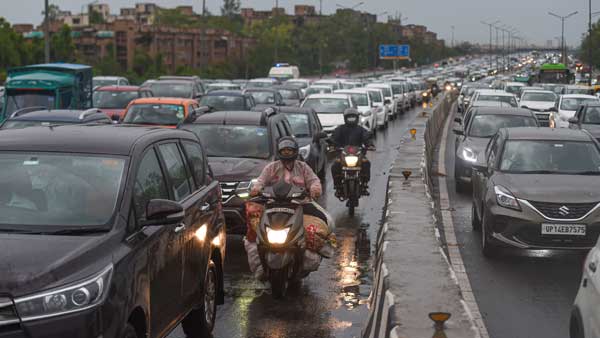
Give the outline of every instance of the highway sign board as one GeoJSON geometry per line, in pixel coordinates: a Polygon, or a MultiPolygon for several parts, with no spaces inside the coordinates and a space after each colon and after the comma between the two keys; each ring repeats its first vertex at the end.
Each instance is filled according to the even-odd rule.
{"type": "Polygon", "coordinates": [[[406,44],[402,45],[379,45],[379,55],[380,59],[404,60],[410,58],[410,46],[406,44]]]}

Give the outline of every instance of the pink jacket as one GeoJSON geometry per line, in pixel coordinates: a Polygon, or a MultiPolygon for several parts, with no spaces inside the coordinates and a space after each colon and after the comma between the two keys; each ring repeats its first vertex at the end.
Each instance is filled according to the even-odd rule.
{"type": "Polygon", "coordinates": [[[264,168],[253,187],[253,191],[261,191],[266,186],[270,186],[278,182],[282,177],[288,184],[292,184],[305,189],[312,194],[322,195],[322,187],[319,179],[310,167],[304,162],[296,160],[291,171],[287,170],[281,161],[276,161],[271,163],[264,168]]]}

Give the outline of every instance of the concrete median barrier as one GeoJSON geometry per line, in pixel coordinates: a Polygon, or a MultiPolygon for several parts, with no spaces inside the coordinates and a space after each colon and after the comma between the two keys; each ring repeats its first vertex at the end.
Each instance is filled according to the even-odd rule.
{"type": "Polygon", "coordinates": [[[440,212],[431,196],[433,187],[431,170],[435,152],[443,127],[456,95],[449,93],[439,94],[432,108],[428,108],[414,120],[406,131],[397,157],[389,174],[384,222],[377,234],[376,252],[373,264],[375,270],[373,288],[370,299],[370,315],[363,331],[363,338],[381,337],[418,338],[444,337],[449,338],[483,337],[475,321],[471,310],[462,293],[454,270],[441,246],[442,240],[436,225],[440,212]],[[443,326],[436,326],[428,315],[434,312],[450,313],[450,317],[443,326]],[[411,136],[410,129],[416,132],[411,136]]]}

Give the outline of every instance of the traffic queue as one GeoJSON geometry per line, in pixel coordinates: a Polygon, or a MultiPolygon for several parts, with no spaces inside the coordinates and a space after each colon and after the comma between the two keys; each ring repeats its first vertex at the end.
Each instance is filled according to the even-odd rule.
{"type": "Polygon", "coordinates": [[[413,71],[363,79],[299,79],[207,80],[192,76],[165,76],[134,86],[122,77],[92,77],[91,67],[72,64],[45,64],[10,69],[4,89],[0,138],[0,186],[0,240],[4,253],[0,268],[7,272],[0,277],[0,333],[10,336],[79,337],[164,337],[180,324],[188,337],[209,337],[215,325],[217,306],[224,303],[224,278],[227,235],[244,235],[249,264],[257,279],[270,282],[273,298],[284,298],[288,287],[317,269],[322,259],[333,257],[336,245],[333,222],[315,201],[320,195],[320,183],[326,180],[330,154],[337,150],[341,155],[334,157],[336,197],[346,202],[352,216],[361,196],[368,195],[368,139],[387,127],[390,121],[436,94],[422,76],[413,71]],[[360,134],[358,144],[343,144],[343,132],[360,134]],[[300,185],[293,176],[299,171],[307,181],[300,185]],[[287,181],[287,169],[293,179],[287,181]]]}
{"type": "Polygon", "coordinates": [[[471,223],[473,231],[480,232],[481,252],[486,259],[496,259],[512,250],[567,250],[588,253],[583,266],[583,273],[578,294],[574,302],[569,325],[571,338],[596,337],[598,324],[598,278],[597,273],[600,227],[600,143],[600,100],[592,87],[581,84],[574,85],[567,66],[549,60],[526,57],[529,62],[539,63],[539,74],[534,77],[530,71],[517,70],[513,73],[485,77],[463,86],[458,99],[458,112],[454,117],[454,133],[456,138],[454,178],[457,193],[472,195],[471,223]]]}

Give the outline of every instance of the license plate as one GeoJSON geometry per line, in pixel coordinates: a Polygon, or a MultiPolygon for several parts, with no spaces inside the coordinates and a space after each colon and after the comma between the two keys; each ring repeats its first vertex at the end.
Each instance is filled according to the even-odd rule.
{"type": "Polygon", "coordinates": [[[586,225],[574,224],[542,224],[541,231],[542,235],[559,235],[580,236],[586,236],[586,225]]]}

